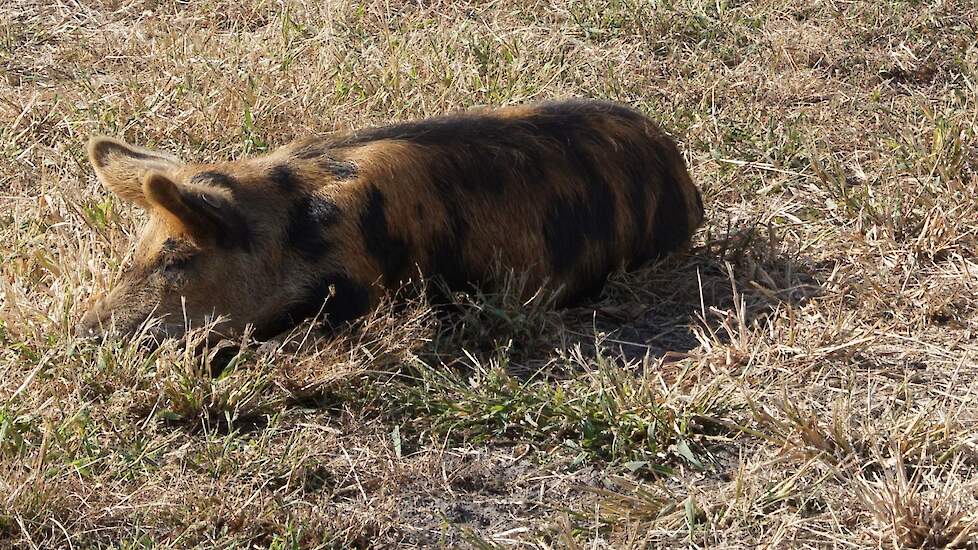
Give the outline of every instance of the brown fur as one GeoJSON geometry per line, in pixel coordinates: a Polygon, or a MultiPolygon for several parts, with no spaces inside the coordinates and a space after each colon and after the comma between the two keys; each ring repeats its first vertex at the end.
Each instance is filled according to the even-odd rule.
{"type": "Polygon", "coordinates": [[[450,288],[489,283],[495,266],[527,272],[531,285],[549,285],[567,301],[596,292],[610,272],[654,259],[683,245],[703,219],[702,202],[674,142],[645,117],[615,104],[576,100],[485,111],[299,141],[260,158],[208,165],[186,165],[169,155],[136,148],[105,138],[92,138],[89,155],[100,179],[117,194],[149,210],[150,220],[140,240],[134,265],[121,284],[87,313],[78,328],[84,334],[101,333],[113,318],[115,326],[129,332],[151,314],[164,316],[163,331],[170,336],[183,332],[185,318],[195,326],[219,314],[228,332],[238,332],[251,323],[265,336],[323,311],[328,322],[342,322],[364,314],[384,292],[419,274],[441,277],[450,288]]]}

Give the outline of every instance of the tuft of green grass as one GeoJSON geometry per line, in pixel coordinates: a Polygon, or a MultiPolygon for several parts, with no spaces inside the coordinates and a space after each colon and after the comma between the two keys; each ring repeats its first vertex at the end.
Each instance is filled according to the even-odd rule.
{"type": "Polygon", "coordinates": [[[570,374],[570,379],[548,380],[546,368],[522,379],[508,372],[509,349],[502,347],[495,358],[483,363],[467,352],[468,368],[427,367],[420,369],[418,382],[396,388],[393,396],[395,417],[407,420],[414,429],[463,443],[524,442],[549,453],[557,450],[568,456],[573,466],[597,463],[616,463],[633,472],[646,471],[652,474],[670,474],[669,465],[679,460],[696,469],[704,469],[709,460],[702,436],[715,434],[700,422],[702,418],[725,418],[732,406],[720,387],[709,388],[694,396],[679,396],[661,387],[662,379],[654,373],[662,365],[647,359],[641,363],[619,363],[603,353],[599,351],[594,357],[586,357],[579,346],[563,359],[569,363],[553,370],[570,374]]]}

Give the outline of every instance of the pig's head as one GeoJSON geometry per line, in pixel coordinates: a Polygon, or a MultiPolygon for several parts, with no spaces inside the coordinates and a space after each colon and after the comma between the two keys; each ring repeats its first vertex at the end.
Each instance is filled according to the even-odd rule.
{"type": "Polygon", "coordinates": [[[111,138],[95,137],[89,143],[89,158],[100,181],[118,196],[144,209],[148,215],[148,222],[142,231],[131,263],[109,293],[96,301],[85,314],[75,330],[81,336],[104,336],[111,329],[118,335],[131,334],[152,316],[160,318],[154,335],[158,337],[177,337],[184,333],[187,326],[198,327],[220,318],[219,332],[226,334],[240,333],[248,323],[258,323],[272,314],[275,302],[288,301],[289,297],[280,294],[289,290],[277,284],[288,267],[274,251],[261,249],[259,236],[266,232],[267,220],[283,209],[274,196],[265,201],[243,200],[235,187],[241,183],[232,172],[243,167],[242,163],[202,166],[187,165],[171,155],[135,147],[111,138]]]}

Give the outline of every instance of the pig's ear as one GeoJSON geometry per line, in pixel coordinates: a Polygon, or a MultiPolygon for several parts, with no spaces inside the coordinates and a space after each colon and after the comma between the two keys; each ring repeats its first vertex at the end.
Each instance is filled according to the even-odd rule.
{"type": "Polygon", "coordinates": [[[252,235],[249,224],[228,197],[198,186],[186,185],[174,182],[168,175],[150,171],[143,184],[143,192],[151,212],[162,217],[169,230],[174,234],[186,237],[203,247],[215,246],[226,249],[235,248],[251,249],[252,243],[252,235]]]}
{"type": "Polygon", "coordinates": [[[154,151],[130,145],[119,140],[101,136],[92,136],[88,145],[89,158],[99,179],[106,187],[125,200],[146,208],[149,204],[143,190],[143,184],[149,172],[168,173],[177,169],[183,164],[180,160],[166,153],[154,151]]]}
{"type": "Polygon", "coordinates": [[[174,233],[188,237],[201,246],[216,243],[222,231],[218,199],[199,192],[194,188],[175,182],[166,175],[158,172],[149,172],[142,185],[142,193],[145,197],[151,211],[162,216],[169,230],[174,233]]]}

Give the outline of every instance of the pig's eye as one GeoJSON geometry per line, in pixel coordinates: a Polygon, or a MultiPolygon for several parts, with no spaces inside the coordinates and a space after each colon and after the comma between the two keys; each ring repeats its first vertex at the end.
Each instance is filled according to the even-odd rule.
{"type": "Polygon", "coordinates": [[[206,193],[202,193],[198,195],[202,202],[203,202],[212,209],[219,210],[221,205],[217,199],[213,197],[206,193]]]}
{"type": "Polygon", "coordinates": [[[173,257],[164,259],[162,267],[163,275],[169,279],[174,279],[184,273],[194,257],[173,257]]]}
{"type": "Polygon", "coordinates": [[[167,259],[164,263],[164,269],[183,269],[188,266],[192,259],[191,257],[182,257],[178,258],[171,258],[167,259]]]}

